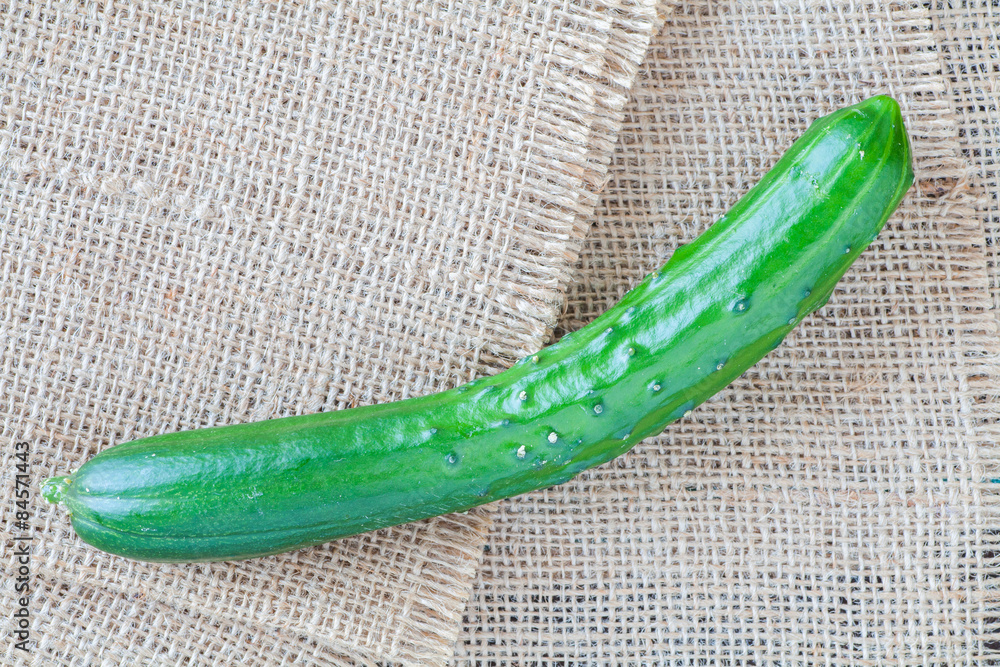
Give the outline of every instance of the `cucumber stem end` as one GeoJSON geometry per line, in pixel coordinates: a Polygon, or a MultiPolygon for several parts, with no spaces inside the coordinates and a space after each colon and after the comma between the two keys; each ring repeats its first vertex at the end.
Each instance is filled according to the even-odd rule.
{"type": "Polygon", "coordinates": [[[67,476],[60,476],[51,478],[45,481],[42,486],[41,492],[44,498],[49,502],[57,504],[61,503],[64,499],[64,494],[72,480],[67,476]]]}

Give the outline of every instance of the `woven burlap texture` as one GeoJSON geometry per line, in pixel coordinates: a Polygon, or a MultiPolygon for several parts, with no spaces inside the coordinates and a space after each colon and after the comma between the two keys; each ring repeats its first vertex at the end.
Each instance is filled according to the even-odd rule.
{"type": "MultiPolygon", "coordinates": [[[[0,662],[45,665],[215,665],[440,664],[450,657],[489,524],[488,509],[450,516],[280,556],[235,564],[144,565],[98,552],[75,539],[64,513],[42,502],[36,491],[44,477],[66,473],[114,443],[161,432],[327,410],[427,393],[504,367],[548,339],[611,153],[627,94],[658,20],[652,0],[553,1],[213,3],[184,0],[130,3],[14,1],[0,4],[0,419],[3,432],[2,497],[15,498],[14,441],[31,444],[31,529],[15,529],[13,500],[1,510],[5,550],[15,536],[32,536],[31,655],[5,641],[0,662]]],[[[13,637],[14,579],[7,577],[0,614],[0,636],[13,637]]]]}
{"type": "Polygon", "coordinates": [[[978,665],[994,654],[997,612],[996,471],[996,322],[991,316],[984,234],[929,16],[923,4],[895,2],[710,2],[683,2],[651,48],[630,103],[610,172],[566,305],[562,329],[574,330],[600,313],[683,243],[694,238],[746,191],[813,119],[845,104],[880,92],[900,100],[913,141],[917,182],[880,237],[845,278],[828,305],[806,320],[780,347],[717,397],[627,455],[562,486],[502,503],[474,591],[454,664],[649,665],[755,664],[978,665]]]}
{"type": "Polygon", "coordinates": [[[977,209],[984,222],[986,234],[990,281],[994,310],[1000,314],[1000,178],[1000,65],[1000,7],[991,0],[966,0],[962,2],[935,2],[932,11],[946,80],[949,84],[959,121],[960,139],[963,151],[975,169],[974,187],[977,191],[977,209]]]}

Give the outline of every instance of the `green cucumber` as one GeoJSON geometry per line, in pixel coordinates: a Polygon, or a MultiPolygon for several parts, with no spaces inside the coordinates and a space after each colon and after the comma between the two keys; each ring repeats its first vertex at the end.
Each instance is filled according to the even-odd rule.
{"type": "Polygon", "coordinates": [[[46,481],[45,497],[68,506],[75,531],[83,541],[105,551],[140,560],[184,562],[244,559],[282,552],[388,526],[452,512],[558,484],[619,455],[694,409],[771,351],[799,321],[825,303],[841,276],[877,235],[912,183],[911,153],[899,107],[893,99],[880,95],[817,120],[750,192],[698,239],[676,251],[664,268],[646,277],[615,306],[589,325],[498,374],[443,392],[387,404],[154,436],[114,446],[94,457],[72,475],[46,481]]]}

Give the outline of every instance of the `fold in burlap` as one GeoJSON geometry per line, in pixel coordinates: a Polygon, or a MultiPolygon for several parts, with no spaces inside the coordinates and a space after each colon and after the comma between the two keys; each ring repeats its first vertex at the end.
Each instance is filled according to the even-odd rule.
{"type": "Polygon", "coordinates": [[[561,328],[574,330],[603,311],[682,243],[692,240],[752,185],[811,121],[841,105],[881,92],[900,100],[913,141],[918,181],[879,238],[844,279],[828,305],[806,320],[780,347],[717,397],[629,454],[562,486],[503,503],[494,523],[455,660],[456,664],[850,664],[977,665],[996,652],[997,611],[996,462],[996,323],[991,314],[983,230],[927,11],[917,3],[688,2],[677,8],[652,47],[629,105],[603,197],[582,253],[578,281],[570,288],[561,328]]]}
{"type": "MultiPolygon", "coordinates": [[[[4,665],[18,660],[41,665],[441,663],[450,655],[489,523],[488,509],[442,518],[280,556],[239,563],[150,566],[99,553],[73,536],[65,514],[40,501],[37,484],[118,442],[162,432],[347,407],[431,392],[498,369],[544,343],[553,327],[586,220],[593,210],[629,89],[658,19],[651,0],[494,2],[119,3],[50,2],[0,5],[0,413],[4,443],[27,441],[33,450],[31,656],[3,645],[4,665]]],[[[3,445],[3,499],[14,497],[14,448],[3,445]]],[[[0,611],[0,635],[11,637],[14,599],[8,578],[0,611]]],[[[14,506],[4,501],[4,548],[12,546],[14,506]]]]}

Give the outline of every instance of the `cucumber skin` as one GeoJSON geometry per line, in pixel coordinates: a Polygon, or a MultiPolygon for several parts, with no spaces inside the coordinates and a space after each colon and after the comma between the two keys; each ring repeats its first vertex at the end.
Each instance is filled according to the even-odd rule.
{"type": "Polygon", "coordinates": [[[817,120],[750,192],[694,242],[678,249],[662,269],[648,276],[611,309],[585,327],[505,371],[444,392],[381,405],[159,435],[114,446],[92,458],[74,474],[49,480],[43,491],[48,499],[68,505],[78,537],[99,549],[138,560],[166,562],[237,560],[284,552],[354,534],[452,512],[565,482],[582,471],[617,457],[712,396],[773,349],[800,320],[826,303],[840,277],[881,229],[913,181],[910,148],[899,107],[893,99],[880,95],[817,120]]]}

